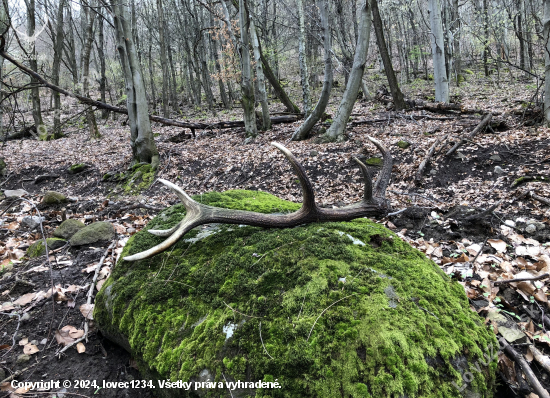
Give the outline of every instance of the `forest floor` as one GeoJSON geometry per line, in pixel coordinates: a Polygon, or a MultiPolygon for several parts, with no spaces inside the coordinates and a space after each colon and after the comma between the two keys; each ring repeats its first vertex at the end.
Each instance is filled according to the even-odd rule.
{"type": "MultiPolygon", "coordinates": [[[[359,200],[363,189],[362,178],[351,156],[367,158],[381,156],[366,137],[374,136],[390,150],[394,159],[392,178],[387,194],[393,211],[407,210],[379,221],[433,259],[448,274],[463,284],[472,307],[520,352],[525,355],[541,384],[550,389],[550,376],[532,356],[531,343],[545,355],[550,355],[550,321],[545,325],[542,317],[549,309],[547,296],[549,279],[493,285],[498,280],[541,277],[550,271],[550,205],[543,199],[550,200],[550,129],[533,123],[531,82],[506,82],[499,88],[489,81],[473,78],[459,88],[453,88],[453,100],[466,108],[494,114],[491,128],[485,129],[462,145],[454,155],[445,155],[451,144],[474,129],[484,116],[480,113],[450,112],[445,114],[422,111],[393,112],[378,100],[357,101],[351,120],[357,124],[347,129],[347,142],[316,145],[314,137],[302,142],[288,142],[299,123],[282,124],[246,143],[243,129],[198,131],[196,138],[186,138],[186,133],[174,127],[153,126],[162,163],[155,177],[174,181],[190,194],[237,189],[261,190],[298,203],[301,199],[301,188],[286,159],[270,143],[275,141],[286,145],[303,164],[315,188],[317,200],[322,206],[342,206],[359,200]],[[437,140],[441,140],[419,183],[414,178],[429,149],[437,140]],[[495,318],[496,308],[508,319],[505,325],[495,318]],[[402,140],[410,144],[405,150],[396,144],[402,140]]],[[[80,336],[86,322],[82,309],[99,259],[106,255],[100,274],[98,286],[102,285],[128,237],[140,230],[159,210],[177,202],[176,197],[157,181],[134,197],[125,193],[122,182],[102,179],[105,174],[125,172],[130,162],[129,129],[120,118],[100,123],[101,139],[90,139],[81,118],[67,125],[66,138],[48,142],[31,139],[9,141],[0,148],[0,157],[6,160],[8,174],[0,179],[1,190],[25,189],[24,201],[0,197],[0,262],[2,266],[0,285],[0,391],[0,396],[64,396],[155,397],[154,389],[103,388],[103,382],[141,379],[128,352],[104,339],[89,320],[90,333],[82,345],[74,345],[60,354],[62,348],[80,336]],[[65,217],[84,221],[110,221],[117,232],[113,249],[107,249],[111,241],[77,248],[63,247],[46,256],[28,260],[25,250],[43,235],[24,228],[23,217],[36,213],[36,208],[42,213],[44,233],[49,236],[65,217]],[[15,395],[10,381],[69,380],[72,387],[55,386],[38,394],[20,390],[15,395]],[[39,204],[45,192],[51,190],[65,194],[72,201],[51,207],[39,204]],[[89,165],[82,173],[69,174],[69,166],[82,163],[89,165]],[[75,386],[76,380],[96,380],[96,385],[75,386]],[[47,297],[52,285],[56,286],[55,303],[47,297]]],[[[524,378],[505,355],[498,362],[502,378],[497,397],[526,395],[524,378]]],[[[198,109],[185,109],[188,121],[241,120],[241,110],[219,110],[217,117],[198,109]]],[[[407,98],[429,100],[434,94],[427,84],[417,81],[404,89],[407,98]]],[[[67,104],[66,115],[74,115],[78,106],[67,104]]],[[[327,113],[334,115],[338,102],[334,99],[327,113]]],[[[283,111],[278,102],[271,111],[283,111]]]]}

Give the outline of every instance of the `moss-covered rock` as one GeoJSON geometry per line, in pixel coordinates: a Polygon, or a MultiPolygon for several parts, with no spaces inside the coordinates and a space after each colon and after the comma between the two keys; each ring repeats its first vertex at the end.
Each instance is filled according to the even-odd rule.
{"type": "Polygon", "coordinates": [[[70,242],[71,246],[78,246],[95,243],[101,241],[106,241],[114,239],[115,231],[113,225],[107,222],[95,222],[77,231],[71,238],[69,242],[70,242]]]}
{"type": "Polygon", "coordinates": [[[68,239],[72,237],[78,231],[85,227],[85,224],[78,220],[72,219],[67,219],[60,224],[55,230],[53,234],[56,237],[64,239],[68,239]]]}
{"type": "MultiPolygon", "coordinates": [[[[210,378],[211,382],[252,381],[279,382],[281,389],[252,388],[232,391],[233,396],[282,397],[459,397],[463,383],[461,373],[467,372],[468,380],[465,389],[478,397],[492,397],[496,361],[487,362],[484,357],[496,342],[494,335],[469,308],[468,300],[461,285],[450,280],[435,264],[384,227],[366,219],[358,219],[351,222],[309,224],[287,229],[270,229],[221,225],[192,231],[169,250],[152,258],[135,262],[120,261],[96,298],[94,317],[103,333],[133,353],[140,361],[144,374],[164,379],[198,381],[210,378]]],[[[198,196],[194,199],[211,205],[265,212],[284,212],[296,210],[300,206],[261,192],[229,191],[198,196]]],[[[165,239],[143,231],[130,238],[121,257],[142,251],[165,239]]],[[[182,218],[185,210],[180,204],[164,211],[147,225],[146,230],[172,227],[182,218]]],[[[230,395],[227,388],[198,390],[201,396],[218,397],[230,395]]],[[[196,397],[194,392],[162,389],[163,395],[196,397]]]]}
{"type": "MultiPolygon", "coordinates": [[[[31,245],[27,250],[27,255],[31,258],[38,257],[45,254],[45,247],[42,238],[31,245]]],[[[63,246],[67,243],[64,239],[54,238],[46,238],[48,250],[54,250],[59,248],[63,246]]]]}
{"type": "Polygon", "coordinates": [[[404,140],[400,140],[397,144],[398,147],[402,149],[406,149],[412,144],[409,142],[404,140]]]}
{"type": "Polygon", "coordinates": [[[69,174],[77,174],[85,170],[89,167],[87,164],[83,163],[78,163],[80,164],[74,164],[70,166],[67,170],[69,174]]]}
{"type": "Polygon", "coordinates": [[[67,202],[67,200],[66,196],[61,193],[53,191],[47,191],[44,195],[44,196],[41,203],[45,205],[50,205],[63,203],[67,202]]]}
{"type": "Polygon", "coordinates": [[[147,188],[151,185],[154,180],[155,171],[153,169],[152,165],[147,163],[139,163],[132,167],[128,174],[127,180],[124,186],[125,193],[130,194],[136,194],[147,188]]]}

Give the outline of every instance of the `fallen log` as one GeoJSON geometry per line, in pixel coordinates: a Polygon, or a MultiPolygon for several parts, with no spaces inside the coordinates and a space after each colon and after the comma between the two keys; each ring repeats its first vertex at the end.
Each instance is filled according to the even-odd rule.
{"type": "Polygon", "coordinates": [[[452,154],[462,145],[472,138],[488,125],[492,117],[492,113],[488,113],[482,120],[473,131],[454,145],[446,154],[448,156],[452,154]]]}
{"type": "Polygon", "coordinates": [[[548,205],[550,205],[550,199],[546,198],[543,197],[536,194],[531,191],[529,195],[531,197],[534,199],[539,201],[548,205]]]}
{"type": "MultiPolygon", "coordinates": [[[[84,104],[116,113],[124,114],[128,114],[128,109],[111,105],[66,90],[46,80],[44,77],[28,68],[16,60],[4,51],[0,51],[0,55],[9,61],[26,74],[36,79],[41,83],[52,90],[64,95],[75,98],[84,104]]],[[[194,123],[175,120],[153,115],[149,115],[149,119],[162,124],[167,125],[185,128],[189,128],[194,135],[195,129],[223,129],[239,127],[244,127],[244,121],[224,121],[212,123],[194,123]]],[[[271,118],[271,124],[291,123],[300,119],[300,115],[291,116],[290,114],[285,116],[279,116],[271,118]]]]}

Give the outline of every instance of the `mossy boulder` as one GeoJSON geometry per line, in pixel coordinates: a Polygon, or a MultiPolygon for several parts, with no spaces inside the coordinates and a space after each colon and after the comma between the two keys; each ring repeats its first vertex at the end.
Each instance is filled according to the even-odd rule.
{"type": "Polygon", "coordinates": [[[50,205],[63,203],[67,202],[67,200],[66,196],[61,193],[53,191],[47,191],[44,195],[44,196],[41,203],[45,205],[50,205]]]}
{"type": "Polygon", "coordinates": [[[78,220],[72,219],[67,219],[60,224],[55,230],[53,234],[56,237],[64,239],[68,239],[72,237],[78,231],[85,227],[85,224],[78,220]]]}
{"type": "MultiPolygon", "coordinates": [[[[45,247],[42,238],[31,245],[27,250],[27,255],[31,258],[38,257],[45,254],[45,247]]],[[[48,238],[46,239],[48,250],[54,250],[59,248],[63,246],[67,243],[66,240],[57,238],[48,238]]]]}
{"type": "Polygon", "coordinates": [[[84,163],[80,163],[78,164],[74,164],[70,166],[67,170],[69,174],[77,174],[82,172],[88,168],[90,166],[84,163]]]}
{"type": "MultiPolygon", "coordinates": [[[[266,229],[246,226],[220,225],[194,229],[169,250],[152,258],[135,262],[120,260],[96,297],[94,318],[103,334],[124,347],[137,358],[145,377],[196,382],[210,379],[218,388],[190,390],[156,389],[165,396],[194,397],[229,397],[229,391],[220,382],[278,382],[281,389],[247,388],[232,391],[233,397],[416,397],[460,397],[462,387],[473,397],[491,397],[497,362],[484,360],[490,347],[496,347],[496,337],[471,310],[462,285],[452,281],[430,260],[386,228],[367,219],[358,219],[350,222],[316,223],[285,229],[266,229]],[[462,372],[468,376],[466,385],[462,379],[462,372]]],[[[261,192],[229,191],[198,196],[194,199],[210,205],[266,212],[285,212],[297,210],[301,206],[261,192]]],[[[180,204],[165,210],[128,241],[121,257],[145,250],[164,240],[145,231],[173,227],[183,216],[186,210],[180,204]]]]}
{"type": "Polygon", "coordinates": [[[108,241],[114,239],[115,231],[113,225],[107,222],[95,222],[79,230],[71,237],[70,242],[71,246],[79,246],[83,245],[90,244],[102,241],[108,241]]]}

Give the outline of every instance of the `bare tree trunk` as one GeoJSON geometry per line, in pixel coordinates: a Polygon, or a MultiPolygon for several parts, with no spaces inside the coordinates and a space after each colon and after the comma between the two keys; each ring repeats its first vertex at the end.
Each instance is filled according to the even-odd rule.
{"type": "Polygon", "coordinates": [[[155,170],[159,164],[159,155],[154,140],[148,113],[148,108],[144,84],[129,22],[130,21],[128,13],[127,6],[116,0],[111,0],[111,5],[114,15],[113,19],[115,26],[117,41],[117,46],[126,83],[127,103],[128,112],[131,134],[131,144],[133,155],[133,163],[143,162],[150,163],[155,170]]]}
{"type": "MultiPolygon", "coordinates": [[[[54,54],[52,68],[52,83],[59,86],[60,76],[60,67],[64,43],[64,34],[63,29],[65,0],[60,0],[57,13],[55,37],[54,54]]],[[[61,115],[61,101],[60,94],[52,89],[52,94],[54,101],[54,115],[53,138],[55,139],[60,138],[64,135],[61,130],[61,121],[60,123],[61,115]]],[[[103,98],[101,102],[104,102],[103,98]]]]}
{"type": "MultiPolygon", "coordinates": [[[[86,22],[86,40],[82,58],[82,68],[83,90],[83,96],[91,97],[89,92],[91,79],[89,72],[90,57],[94,38],[93,29],[96,17],[96,13],[91,10],[88,14],[88,19],[86,22]]],[[[98,130],[93,108],[89,107],[86,113],[88,126],[91,138],[100,138],[101,136],[98,130]]]]}
{"type": "Polygon", "coordinates": [[[395,110],[400,111],[406,108],[404,97],[400,89],[393,67],[390,55],[389,55],[384,36],[382,22],[378,7],[378,0],[371,0],[372,14],[373,23],[381,58],[384,64],[384,67],[390,89],[394,103],[395,110]]]}
{"type": "MultiPolygon", "coordinates": [[[[32,114],[36,128],[41,139],[47,139],[47,129],[43,122],[41,111],[40,92],[38,87],[33,87],[31,93],[33,109],[32,114]]],[[[36,23],[35,20],[35,0],[26,0],[27,14],[27,34],[30,38],[34,35],[36,23]]],[[[33,71],[38,72],[38,67],[36,55],[36,42],[31,42],[31,49],[29,55],[29,63],[30,67],[33,71]]],[[[31,84],[34,86],[38,86],[38,80],[31,78],[31,84]]]]}
{"type": "Polygon", "coordinates": [[[544,52],[545,66],[545,81],[544,104],[544,114],[547,125],[550,125],[550,0],[544,0],[543,33],[544,52]]]}
{"type": "Polygon", "coordinates": [[[254,89],[252,79],[250,53],[249,33],[250,23],[248,10],[246,0],[239,0],[239,21],[241,36],[241,47],[240,51],[242,72],[241,79],[242,107],[243,105],[244,118],[246,135],[249,137],[253,137],[257,136],[257,131],[254,104],[254,89]]]}
{"type": "MultiPolygon", "coordinates": [[[[228,99],[223,80],[221,76],[221,68],[219,60],[218,50],[219,52],[218,43],[219,36],[215,38],[211,36],[211,40],[212,56],[215,62],[216,71],[218,74],[218,84],[220,92],[220,96],[223,104],[226,109],[230,109],[231,107],[230,100],[228,99]]],[[[209,20],[211,26],[215,26],[214,19],[212,13],[209,13],[209,20]]]]}
{"type": "Polygon", "coordinates": [[[453,17],[456,22],[456,30],[454,31],[453,38],[454,65],[456,78],[456,84],[458,88],[462,79],[462,72],[461,51],[460,47],[461,29],[462,24],[461,21],[459,7],[459,0],[452,0],[453,10],[453,17]]]}
{"type": "Polygon", "coordinates": [[[66,55],[71,68],[72,77],[73,81],[73,86],[76,93],[80,93],[79,85],[78,84],[79,80],[78,71],[79,73],[78,66],[76,60],[76,52],[74,36],[74,29],[71,27],[74,25],[73,20],[71,8],[69,5],[67,12],[68,20],[69,24],[68,35],[68,45],[66,48],[66,55]]]}
{"type": "Polygon", "coordinates": [[[330,128],[322,139],[324,141],[343,141],[343,133],[357,98],[358,92],[362,82],[362,78],[365,66],[368,50],[368,46],[370,38],[371,22],[371,12],[369,0],[364,0],[364,4],[361,10],[359,32],[356,47],[353,65],[346,88],[339,106],[337,114],[330,128]]]}
{"type": "Polygon", "coordinates": [[[253,43],[253,47],[255,62],[257,81],[258,85],[259,97],[259,101],[261,105],[262,111],[262,130],[265,131],[269,130],[271,126],[267,96],[265,84],[265,77],[263,71],[259,47],[259,42],[255,26],[253,21],[251,17],[250,24],[251,34],[253,43]]]}
{"type": "MultiPolygon", "coordinates": [[[[98,46],[97,48],[98,52],[98,56],[100,64],[100,94],[101,102],[106,102],[106,85],[107,81],[106,76],[106,67],[104,49],[104,24],[103,17],[99,15],[98,26],[98,46]]],[[[109,118],[109,111],[102,108],[101,114],[101,118],[105,120],[109,118]]]]}
{"type": "Polygon", "coordinates": [[[311,111],[310,91],[309,82],[309,77],[306,53],[306,37],[303,4],[302,0],[296,0],[298,10],[299,22],[299,59],[301,82],[303,98],[303,106],[305,118],[309,115],[311,111]]]}
{"type": "Polygon", "coordinates": [[[330,25],[328,18],[328,7],[327,0],[319,0],[319,6],[323,31],[324,53],[324,63],[325,67],[324,72],[324,79],[322,91],[318,102],[314,109],[304,122],[294,133],[291,140],[302,140],[306,139],[311,129],[319,120],[322,116],[326,108],[329,99],[333,81],[332,60],[331,54],[332,50],[330,25]]]}
{"type": "Polygon", "coordinates": [[[168,64],[166,50],[166,45],[164,29],[165,29],[165,25],[163,7],[162,0],[157,0],[158,24],[159,31],[160,57],[162,72],[162,111],[165,118],[169,117],[168,104],[169,101],[168,98],[169,93],[168,92],[169,79],[168,64]]]}
{"type": "MultiPolygon", "coordinates": [[[[5,8],[4,4],[0,5],[0,31],[3,32],[5,31],[5,37],[6,43],[8,40],[8,28],[10,23],[7,9],[5,8]]],[[[5,90],[4,92],[3,75],[4,57],[0,56],[0,103],[4,100],[5,90]]],[[[7,136],[4,131],[4,125],[3,121],[4,111],[4,107],[0,105],[0,140],[4,142],[7,136]]]]}
{"type": "Polygon", "coordinates": [[[435,101],[449,103],[449,85],[446,70],[445,63],[444,44],[440,5],[439,4],[439,0],[429,0],[429,15],[431,31],[431,38],[435,87],[435,101]]]}

